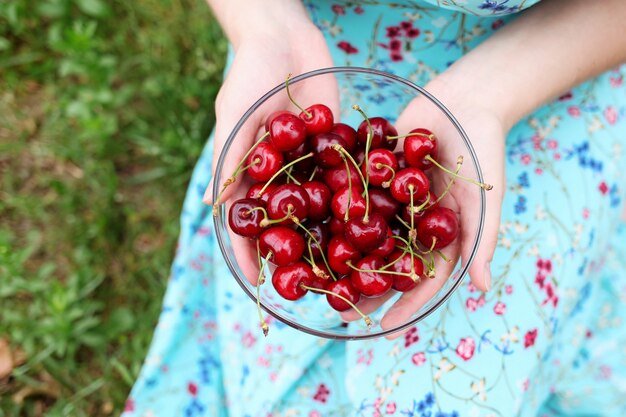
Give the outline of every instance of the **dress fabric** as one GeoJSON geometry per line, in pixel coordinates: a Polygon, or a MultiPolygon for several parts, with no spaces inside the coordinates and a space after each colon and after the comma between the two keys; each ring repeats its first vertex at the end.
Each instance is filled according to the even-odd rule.
{"type": "MultiPolygon", "coordinates": [[[[210,140],[195,170],[183,208],[179,244],[161,314],[146,361],[127,402],[124,417],[218,416],[247,417],[392,416],[434,417],[529,416],[626,416],[626,225],[621,218],[625,185],[626,103],[625,66],[610,71],[567,92],[519,122],[506,138],[506,167],[507,187],[497,248],[493,264],[493,289],[484,295],[467,280],[446,304],[395,342],[382,339],[346,343],[316,338],[271,320],[269,337],[264,338],[258,328],[256,307],[231,276],[216,243],[210,209],[200,202],[211,175],[212,144],[210,140]]],[[[516,13],[536,2],[516,0],[383,1],[305,1],[312,18],[327,38],[336,65],[366,66],[394,73],[423,85],[514,17],[516,13]]]]}

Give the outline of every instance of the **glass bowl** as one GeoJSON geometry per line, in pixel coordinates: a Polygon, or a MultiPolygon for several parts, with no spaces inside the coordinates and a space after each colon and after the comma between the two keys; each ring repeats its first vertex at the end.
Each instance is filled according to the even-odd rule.
{"type": "MultiPolygon", "coordinates": [[[[419,102],[424,116],[416,115],[415,127],[429,128],[435,119],[439,130],[447,132],[445,137],[438,136],[440,147],[452,142],[463,151],[464,162],[462,173],[482,183],[482,176],[479,162],[469,139],[459,123],[444,105],[423,88],[403,78],[387,73],[371,69],[352,67],[333,67],[309,72],[292,78],[289,82],[289,90],[296,102],[305,101],[301,96],[301,91],[316,91],[317,86],[337,85],[335,100],[335,122],[343,122],[355,128],[363,121],[363,117],[352,108],[357,103],[369,117],[383,116],[393,123],[409,104],[419,102]]],[[[451,274],[446,277],[437,276],[432,278],[446,281],[432,298],[407,319],[390,328],[383,329],[380,325],[380,319],[402,293],[396,293],[375,311],[368,314],[373,324],[368,327],[363,320],[345,322],[340,314],[329,306],[324,295],[309,293],[295,302],[285,300],[278,295],[271,283],[271,271],[266,269],[266,283],[260,286],[258,303],[262,309],[278,320],[294,328],[319,337],[348,340],[374,338],[398,332],[423,320],[444,303],[459,286],[466,274],[478,248],[484,222],[485,192],[481,187],[473,187],[480,205],[471,209],[480,212],[478,224],[472,232],[473,240],[472,249],[466,259],[457,261],[451,274]]],[[[221,186],[232,172],[225,172],[225,159],[229,152],[240,143],[252,143],[264,133],[263,120],[268,114],[278,110],[288,110],[296,113],[300,111],[288,100],[286,87],[284,82],[265,94],[243,115],[228,138],[220,155],[216,170],[213,190],[214,202],[220,193],[221,186]]],[[[248,280],[239,262],[256,262],[256,257],[240,253],[236,256],[233,246],[234,239],[244,239],[230,232],[228,226],[228,210],[235,197],[231,197],[214,208],[214,218],[217,241],[227,264],[237,282],[253,301],[257,304],[257,287],[249,281],[256,282],[256,276],[248,280]]],[[[239,198],[244,192],[241,188],[235,195],[239,198]]],[[[305,107],[315,103],[302,102],[305,107]]]]}

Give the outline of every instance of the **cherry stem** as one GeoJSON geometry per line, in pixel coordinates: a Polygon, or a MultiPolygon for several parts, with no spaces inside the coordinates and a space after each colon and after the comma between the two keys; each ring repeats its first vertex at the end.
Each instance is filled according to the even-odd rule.
{"type": "Polygon", "coordinates": [[[347,175],[348,179],[348,198],[345,215],[344,216],[344,222],[347,222],[349,219],[349,214],[350,208],[352,201],[352,182],[351,175],[347,158],[342,154],[340,153],[341,156],[345,165],[347,175]]]}
{"type": "Polygon", "coordinates": [[[392,175],[390,179],[382,183],[381,186],[384,188],[389,188],[392,182],[396,175],[396,171],[389,165],[378,162],[375,166],[376,169],[382,169],[383,167],[386,168],[392,172],[392,175]]]}
{"type": "MultiPolygon", "coordinates": [[[[442,193],[435,201],[433,204],[434,205],[440,202],[450,190],[452,186],[455,182],[455,178],[453,178],[447,183],[446,187],[442,193]]],[[[457,167],[455,171],[455,173],[457,176],[461,168],[463,160],[459,159],[458,161],[457,159],[457,167]]],[[[430,198],[430,194],[429,192],[429,196],[430,198]]]]}
{"type": "MultiPolygon", "coordinates": [[[[263,260],[260,264],[260,269],[256,287],[257,308],[259,316],[261,326],[264,336],[267,336],[269,331],[269,327],[263,316],[262,311],[260,304],[260,287],[265,281],[264,268],[272,254],[271,250],[263,260]]],[[[258,255],[260,258],[260,248],[257,242],[257,247],[258,255]]]]}
{"type": "MultiPolygon", "coordinates": [[[[476,185],[486,190],[490,190],[494,187],[489,184],[479,182],[471,178],[466,177],[452,171],[438,163],[436,160],[429,155],[427,155],[424,159],[429,161],[440,169],[456,178],[458,178],[465,181],[476,185]]],[[[463,157],[459,156],[457,160],[457,165],[463,162],[463,157]]]]}
{"type": "Polygon", "coordinates": [[[298,219],[291,213],[294,209],[292,204],[289,204],[287,208],[288,209],[286,215],[279,219],[271,219],[267,216],[267,212],[263,208],[259,207],[253,209],[261,209],[265,212],[266,216],[259,224],[262,227],[266,227],[275,224],[284,222],[286,220],[291,220],[295,222],[298,219]]]}
{"type": "Polygon", "coordinates": [[[412,136],[416,136],[425,137],[432,141],[433,139],[434,141],[434,134],[427,134],[419,132],[412,132],[405,135],[390,136],[386,136],[387,141],[388,140],[395,140],[404,138],[412,136]]]}
{"type": "Polygon", "coordinates": [[[288,175],[288,179],[287,184],[289,181],[289,179],[299,186],[301,185],[301,182],[291,175],[292,169],[293,171],[293,166],[291,166],[286,172],[287,177],[288,175]]]}
{"type": "MultiPolygon", "coordinates": [[[[414,186],[413,184],[409,184],[408,188],[410,193],[410,210],[411,214],[410,219],[410,232],[414,231],[414,218],[413,214],[414,206],[414,201],[413,196],[414,186]]],[[[409,235],[409,242],[411,242],[412,238],[411,232],[409,235]]]]}
{"type": "Polygon", "coordinates": [[[452,261],[440,250],[436,250],[437,254],[446,262],[448,263],[452,261]]]}
{"type": "Polygon", "coordinates": [[[411,228],[409,224],[405,221],[400,216],[396,214],[395,217],[398,221],[408,229],[410,230],[411,228]]]}
{"type": "Polygon", "coordinates": [[[285,83],[286,90],[289,100],[302,112],[306,115],[306,117],[310,119],[312,117],[311,113],[303,108],[292,98],[289,87],[289,81],[291,77],[291,72],[287,77],[285,83]]]}
{"type": "MultiPolygon", "coordinates": [[[[430,201],[430,191],[427,195],[426,200],[420,205],[411,209],[411,214],[417,213],[421,211],[427,206],[430,201]]],[[[434,204],[440,200],[437,200],[433,205],[434,204]]]]}
{"type": "Polygon", "coordinates": [[[392,275],[407,276],[411,275],[408,273],[401,272],[382,270],[384,269],[372,270],[361,269],[354,266],[349,260],[345,263],[352,269],[359,272],[364,273],[378,273],[392,275]]]}
{"type": "MultiPolygon", "coordinates": [[[[328,262],[319,242],[313,234],[303,225],[300,222],[297,218],[293,217],[292,219],[297,226],[301,228],[308,234],[310,238],[309,240],[312,239],[317,245],[320,250],[323,262],[328,269],[331,276],[334,281],[337,281],[337,279],[334,275],[331,268],[330,267],[328,262]]],[[[311,258],[314,259],[312,252],[310,252],[311,258]]],[[[310,244],[309,246],[309,250],[311,250],[310,244]]]]}
{"type": "Polygon", "coordinates": [[[311,175],[310,175],[308,180],[309,182],[312,181],[315,176],[317,168],[315,167],[312,171],[311,175]]]}
{"type": "MultiPolygon", "coordinates": [[[[341,157],[345,160],[345,159],[349,159],[355,168],[359,176],[364,187],[364,197],[366,201],[365,213],[363,221],[364,223],[368,223],[369,217],[369,204],[368,183],[366,179],[363,175],[358,165],[350,153],[342,146],[338,144],[333,144],[332,148],[340,152],[341,157]]],[[[349,168],[348,170],[348,175],[350,179],[349,168]]],[[[348,186],[351,187],[351,180],[348,186]]],[[[367,173],[367,167],[366,170],[367,173]]]]}
{"type": "MultiPolygon", "coordinates": [[[[233,183],[234,183],[238,175],[242,172],[241,168],[249,156],[254,150],[265,138],[269,136],[269,132],[267,132],[260,137],[246,153],[237,166],[231,175],[224,183],[222,188],[215,201],[213,205],[214,207],[218,205],[221,198],[227,187],[233,183]]],[[[213,212],[215,216],[217,216],[217,212],[214,210],[213,212]]]]}
{"type": "Polygon", "coordinates": [[[411,256],[416,256],[424,263],[426,262],[425,261],[423,257],[412,250],[412,246],[410,242],[399,236],[392,236],[392,238],[397,239],[404,243],[405,245],[404,249],[404,253],[409,252],[413,255],[411,256]]]}
{"type": "MultiPolygon", "coordinates": [[[[366,122],[368,126],[368,131],[365,150],[365,158],[366,172],[369,172],[369,152],[371,144],[373,137],[373,129],[370,120],[365,113],[358,104],[352,106],[354,110],[358,111],[362,115],[366,122]]],[[[365,189],[367,190],[369,182],[369,175],[366,182],[365,189]]],[[[366,211],[366,217],[367,215],[367,209],[366,211]]]]}
{"type": "MultiPolygon", "coordinates": [[[[316,265],[314,261],[314,257],[312,251],[311,242],[311,238],[307,239],[307,244],[310,258],[305,257],[304,255],[304,259],[309,263],[312,268],[313,271],[316,276],[326,279],[330,278],[327,274],[316,265]]],[[[330,268],[329,271],[330,273],[330,268]]]]}
{"type": "Polygon", "coordinates": [[[338,298],[342,300],[348,304],[352,308],[362,317],[366,324],[369,329],[372,325],[372,320],[366,315],[357,308],[356,305],[341,295],[324,289],[316,288],[307,286],[301,282],[300,286],[305,289],[314,292],[318,292],[333,296],[338,298]]]}
{"type": "Polygon", "coordinates": [[[267,188],[280,174],[284,172],[292,166],[303,160],[304,160],[313,156],[314,155],[312,152],[305,155],[290,162],[284,166],[271,177],[261,189],[258,193],[259,197],[263,195],[263,194],[267,188]]]}

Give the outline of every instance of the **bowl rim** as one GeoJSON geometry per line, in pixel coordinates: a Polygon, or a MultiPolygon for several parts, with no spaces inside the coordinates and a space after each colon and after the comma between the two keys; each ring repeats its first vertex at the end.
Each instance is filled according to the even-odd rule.
{"type": "MultiPolygon", "coordinates": [[[[404,330],[420,322],[440,308],[458,288],[466,276],[479,248],[484,228],[486,199],[485,190],[479,187],[480,199],[479,223],[473,246],[467,262],[460,270],[459,277],[445,294],[432,306],[424,312],[403,324],[389,329],[350,335],[344,335],[331,333],[305,326],[284,317],[262,301],[258,300],[262,309],[276,319],[296,329],[314,336],[337,340],[364,340],[387,336],[404,330]]],[[[472,143],[461,125],[448,108],[424,88],[400,76],[379,70],[362,67],[334,66],[306,72],[289,79],[289,84],[293,85],[310,78],[317,76],[338,73],[358,73],[378,76],[393,80],[417,91],[428,99],[442,111],[458,131],[468,150],[478,177],[478,181],[483,182],[482,170],[472,143]]],[[[224,165],[226,156],[239,131],[256,109],[273,96],[285,88],[285,83],[281,83],[266,93],[260,98],[244,113],[230,133],[219,156],[214,176],[220,175],[224,165]]],[[[247,287],[237,272],[238,267],[228,254],[220,221],[223,221],[225,207],[222,205],[217,208],[218,212],[214,219],[216,239],[221,252],[230,271],[241,288],[257,304],[256,294],[247,287]]],[[[218,181],[213,181],[213,198],[216,199],[220,191],[220,185],[218,181]]]]}

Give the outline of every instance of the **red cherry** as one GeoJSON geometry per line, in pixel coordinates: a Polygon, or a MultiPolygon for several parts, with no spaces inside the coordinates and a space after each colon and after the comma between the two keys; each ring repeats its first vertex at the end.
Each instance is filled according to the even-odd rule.
{"type": "Polygon", "coordinates": [[[308,286],[315,280],[315,275],[310,266],[303,262],[298,262],[291,265],[277,267],[272,276],[272,283],[279,295],[288,300],[293,301],[297,300],[304,296],[308,290],[302,287],[301,284],[308,286]]]}
{"type": "Polygon", "coordinates": [[[321,104],[314,104],[306,109],[306,111],[299,114],[300,119],[305,123],[306,129],[309,135],[313,135],[330,132],[333,126],[334,120],[333,113],[328,106],[321,104]]]}
{"type": "Polygon", "coordinates": [[[419,169],[410,167],[397,172],[395,177],[391,184],[390,190],[393,197],[398,201],[405,204],[409,204],[411,201],[411,193],[413,196],[413,202],[414,206],[428,194],[430,183],[427,176],[419,169]],[[413,186],[413,191],[411,192],[410,187],[413,186]]]}
{"type": "Polygon", "coordinates": [[[433,246],[434,249],[440,249],[445,247],[455,240],[459,232],[459,225],[456,213],[451,209],[444,207],[436,207],[426,212],[421,218],[417,227],[417,239],[427,248],[433,246]]]}
{"type": "MultiPolygon", "coordinates": [[[[358,303],[361,297],[359,292],[353,286],[349,277],[346,277],[330,283],[326,288],[326,290],[339,295],[345,298],[354,304],[358,303]]],[[[337,311],[345,311],[351,308],[350,305],[340,298],[329,294],[326,297],[330,306],[337,311]]]]}
{"type": "Polygon", "coordinates": [[[274,117],[269,125],[270,141],[278,150],[282,152],[294,150],[301,146],[305,141],[307,132],[304,122],[294,114],[290,113],[283,113],[274,117]]]}
{"type": "Polygon", "coordinates": [[[398,222],[393,222],[389,224],[389,228],[393,236],[398,236],[404,238],[408,238],[408,230],[405,226],[398,222]]]}
{"type": "Polygon", "coordinates": [[[400,203],[392,197],[388,190],[377,188],[373,188],[368,191],[370,201],[371,211],[380,214],[388,222],[395,218],[395,216],[400,211],[401,207],[400,203]]]}
{"type": "Polygon", "coordinates": [[[284,114],[293,114],[292,112],[285,110],[279,110],[281,111],[276,111],[270,114],[266,119],[264,127],[265,127],[265,131],[269,133],[270,131],[270,126],[273,120],[277,117],[284,114]]]}
{"type": "Polygon", "coordinates": [[[366,204],[365,199],[361,196],[362,190],[360,187],[353,186],[350,193],[349,187],[344,187],[338,190],[331,200],[331,209],[335,217],[343,221],[345,218],[346,211],[348,211],[348,219],[358,216],[364,215],[366,211],[366,204]]]}
{"type": "Polygon", "coordinates": [[[361,255],[343,236],[334,236],[330,241],[328,245],[328,262],[331,269],[339,274],[343,275],[350,274],[352,270],[345,262],[349,261],[353,264],[360,259],[361,255]]]}
{"type": "Polygon", "coordinates": [[[429,155],[434,159],[437,159],[437,155],[438,143],[437,139],[430,130],[422,128],[412,129],[409,134],[414,133],[421,134],[417,136],[413,135],[408,136],[405,138],[403,147],[406,160],[409,165],[420,169],[425,170],[433,166],[432,162],[424,158],[429,155]]]}
{"type": "MultiPolygon", "coordinates": [[[[389,263],[393,262],[397,260],[398,261],[394,263],[387,269],[390,271],[406,274],[410,274],[414,272],[416,277],[421,277],[423,273],[424,267],[422,261],[416,256],[411,257],[411,253],[398,250],[389,255],[389,263]],[[411,267],[411,261],[413,264],[413,270],[411,267]]],[[[404,292],[411,290],[417,286],[417,282],[407,275],[394,275],[393,289],[397,291],[404,292]]]]}
{"type": "MultiPolygon", "coordinates": [[[[307,192],[300,186],[293,184],[281,184],[269,195],[267,206],[267,212],[270,219],[283,219],[290,213],[299,220],[307,218],[309,210],[309,198],[307,192]]],[[[292,219],[287,219],[280,224],[288,224],[292,223],[292,219]]]]}
{"type": "MultiPolygon", "coordinates": [[[[374,117],[369,119],[373,133],[370,145],[370,150],[374,149],[383,148],[393,150],[396,145],[395,141],[387,139],[387,136],[397,136],[397,131],[394,126],[385,119],[381,117],[374,117]]],[[[359,142],[362,146],[366,145],[369,129],[367,121],[363,121],[359,126],[357,130],[357,137],[359,142]]]]}
{"type": "Polygon", "coordinates": [[[362,272],[353,269],[351,275],[351,281],[354,287],[366,297],[376,297],[384,295],[391,287],[393,282],[393,275],[378,272],[385,264],[384,260],[380,257],[376,256],[366,256],[356,263],[355,268],[369,272],[362,272]]]}
{"type": "Polygon", "coordinates": [[[396,246],[397,240],[392,237],[396,235],[394,235],[389,227],[387,229],[387,234],[381,245],[377,248],[368,253],[371,255],[382,257],[386,257],[393,252],[396,246]]]}
{"type": "MultiPolygon", "coordinates": [[[[309,234],[305,233],[303,236],[305,241],[309,241],[310,238],[311,251],[314,259],[318,259],[322,257],[322,252],[326,253],[329,241],[331,237],[328,225],[318,222],[313,223],[305,224],[304,225],[308,230],[315,238],[317,242],[311,238],[309,234]]],[[[305,255],[309,253],[305,251],[305,255]]]]}
{"type": "Polygon", "coordinates": [[[362,147],[358,147],[354,153],[354,158],[356,163],[360,166],[364,163],[365,159],[365,149],[362,147]]]}
{"type": "MultiPolygon", "coordinates": [[[[283,153],[285,161],[289,161],[290,162],[304,156],[310,152],[309,142],[305,140],[300,146],[293,150],[289,151],[283,153]]],[[[314,167],[314,163],[312,158],[307,158],[302,160],[293,166],[292,175],[299,172],[303,173],[307,171],[311,171],[314,167]]]]}
{"type": "Polygon", "coordinates": [[[322,289],[326,289],[332,281],[330,272],[322,260],[317,260],[315,264],[318,270],[322,272],[326,276],[321,276],[315,275],[315,279],[311,282],[310,286],[314,288],[322,289]]]}
{"type": "Polygon", "coordinates": [[[260,200],[250,199],[249,198],[236,200],[230,207],[228,220],[231,230],[236,234],[247,237],[256,237],[262,233],[265,229],[261,226],[261,222],[265,217],[265,216],[262,210],[255,210],[264,207],[264,205],[260,200]]]}
{"type": "Polygon", "coordinates": [[[268,229],[260,235],[259,242],[260,255],[265,258],[271,251],[270,261],[279,266],[283,266],[288,265],[297,261],[302,257],[305,249],[305,242],[301,235],[292,229],[284,226],[278,226],[268,229]]]}
{"type": "Polygon", "coordinates": [[[329,188],[324,183],[317,181],[308,181],[303,183],[301,187],[305,190],[309,198],[309,204],[308,219],[316,221],[321,221],[327,219],[330,214],[330,205],[332,196],[329,188]]]}
{"type": "Polygon", "coordinates": [[[369,252],[376,249],[383,244],[387,236],[387,225],[384,219],[380,214],[373,213],[368,216],[366,223],[364,216],[353,217],[346,223],[345,230],[345,237],[356,249],[362,252],[369,252]]]}
{"type": "Polygon", "coordinates": [[[259,193],[264,186],[265,186],[265,182],[257,182],[251,186],[248,190],[246,194],[246,198],[259,199],[266,205],[270,195],[275,189],[279,185],[273,182],[268,185],[265,190],[263,194],[259,197],[259,193]]]}
{"type": "Polygon", "coordinates": [[[343,123],[335,123],[331,130],[331,132],[341,136],[345,143],[345,147],[350,153],[356,147],[357,141],[357,133],[355,129],[348,125],[343,123]]]}
{"type": "Polygon", "coordinates": [[[342,220],[332,217],[328,223],[330,228],[331,233],[333,236],[336,235],[342,235],[344,234],[345,226],[345,222],[342,220]]]}
{"type": "Polygon", "coordinates": [[[273,145],[268,142],[261,142],[250,154],[245,163],[250,166],[247,170],[247,173],[254,179],[258,181],[268,181],[274,174],[280,170],[283,164],[283,156],[273,145]]]}
{"type": "MultiPolygon", "coordinates": [[[[426,200],[428,197],[428,202],[421,210],[417,211],[413,210],[413,224],[416,225],[418,224],[419,220],[424,214],[425,212],[439,205],[436,203],[437,197],[432,191],[429,191],[426,198],[414,204],[415,207],[421,206],[426,200]]],[[[402,217],[407,223],[411,224],[411,209],[409,204],[403,208],[402,213],[402,217]]]]}
{"type": "Polygon", "coordinates": [[[394,154],[396,157],[398,164],[398,169],[400,169],[400,170],[408,167],[408,165],[405,157],[404,152],[395,152],[394,154]]]}
{"type": "Polygon", "coordinates": [[[369,176],[369,183],[375,186],[380,186],[384,183],[392,179],[394,174],[398,167],[397,161],[395,155],[390,151],[386,149],[376,149],[368,153],[368,164],[361,164],[361,171],[364,176],[369,176]]]}
{"type": "Polygon", "coordinates": [[[345,148],[345,143],[340,136],[332,133],[321,133],[314,136],[311,141],[311,148],[314,153],[314,161],[321,167],[328,168],[344,164],[341,153],[337,150],[333,149],[333,145],[340,145],[345,148]]]}
{"type": "MultiPolygon", "coordinates": [[[[324,169],[323,177],[325,182],[333,192],[337,192],[340,188],[348,186],[348,172],[344,163],[331,168],[324,169]]],[[[348,167],[350,174],[350,180],[353,185],[360,186],[361,184],[359,173],[352,163],[349,163],[348,167]]]]}

